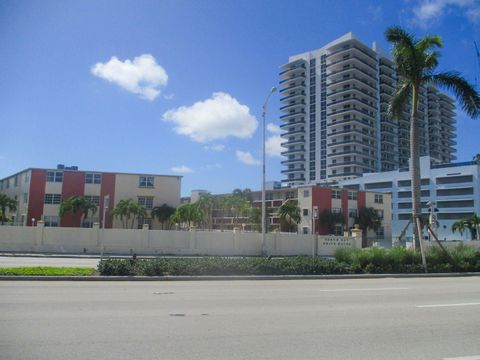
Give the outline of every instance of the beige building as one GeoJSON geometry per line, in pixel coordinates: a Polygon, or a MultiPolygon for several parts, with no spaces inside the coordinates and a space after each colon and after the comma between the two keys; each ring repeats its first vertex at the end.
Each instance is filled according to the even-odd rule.
{"type": "MultiPolygon", "coordinates": [[[[146,174],[118,173],[79,170],[75,167],[67,167],[60,165],[55,169],[40,169],[30,168],[0,180],[0,191],[17,200],[18,206],[16,211],[7,215],[12,218],[14,224],[30,226],[38,220],[43,220],[47,226],[91,227],[94,222],[102,222],[104,204],[108,204],[108,208],[105,212],[105,227],[122,228],[122,222],[112,216],[111,211],[121,200],[131,199],[147,208],[149,214],[153,207],[165,204],[176,208],[180,203],[181,176],[146,174]],[[59,212],[61,202],[72,196],[82,196],[87,197],[98,206],[97,212],[86,219],[81,219],[81,214],[68,214],[60,219],[59,212]]],[[[160,224],[149,216],[143,221],[155,229],[160,228],[160,224]]],[[[133,225],[136,228],[143,225],[134,220],[133,225]]]]}

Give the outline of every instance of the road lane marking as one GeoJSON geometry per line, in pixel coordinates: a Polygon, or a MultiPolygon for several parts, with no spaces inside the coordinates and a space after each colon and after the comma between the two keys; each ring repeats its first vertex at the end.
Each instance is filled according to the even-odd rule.
{"type": "MultiPolygon", "coordinates": [[[[418,305],[415,307],[420,308],[426,308],[445,307],[450,307],[469,306],[473,306],[480,305],[480,302],[474,302],[472,303],[465,303],[447,304],[440,304],[422,305],[418,305]]],[[[457,359],[457,358],[451,358],[453,359],[457,359]]],[[[463,358],[459,358],[458,359],[462,359],[463,358]]]]}
{"type": "Polygon", "coordinates": [[[325,292],[337,292],[356,291],[384,291],[403,290],[407,290],[410,288],[352,288],[348,289],[319,289],[316,291],[325,292]]]}
{"type": "Polygon", "coordinates": [[[480,355],[474,355],[470,356],[454,357],[445,358],[442,360],[480,360],[480,355]]]}

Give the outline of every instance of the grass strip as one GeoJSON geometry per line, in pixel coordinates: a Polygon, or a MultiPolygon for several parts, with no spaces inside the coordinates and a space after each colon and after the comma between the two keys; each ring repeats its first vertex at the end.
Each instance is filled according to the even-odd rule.
{"type": "Polygon", "coordinates": [[[96,268],[80,267],[18,267],[0,268],[0,276],[91,276],[96,274],[96,268]]]}

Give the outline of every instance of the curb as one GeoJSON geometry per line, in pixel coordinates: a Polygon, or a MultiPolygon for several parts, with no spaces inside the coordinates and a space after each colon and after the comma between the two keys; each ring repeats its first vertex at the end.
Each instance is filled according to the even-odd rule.
{"type": "Polygon", "coordinates": [[[396,278],[436,278],[459,277],[473,277],[480,276],[480,272],[468,272],[464,273],[438,273],[426,274],[422,273],[408,274],[357,274],[335,275],[257,275],[235,276],[0,276],[0,281],[227,281],[250,280],[327,280],[350,279],[373,279],[396,278]]]}

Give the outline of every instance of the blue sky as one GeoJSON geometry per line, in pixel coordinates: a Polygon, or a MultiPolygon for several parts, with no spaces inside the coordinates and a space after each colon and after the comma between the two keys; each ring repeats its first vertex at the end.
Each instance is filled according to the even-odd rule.
{"type": "MultiPolygon", "coordinates": [[[[287,62],[289,56],[318,48],[351,30],[366,43],[377,41],[387,49],[383,34],[387,26],[400,25],[418,36],[430,33],[442,35],[444,42],[439,70],[458,70],[474,83],[480,72],[472,41],[480,42],[480,2],[472,0],[324,1],[209,0],[195,1],[0,1],[0,126],[2,137],[0,144],[0,179],[26,167],[55,167],[58,162],[89,170],[173,174],[183,175],[182,192],[185,196],[193,189],[206,189],[215,193],[228,192],[237,187],[260,189],[261,168],[258,163],[261,158],[261,106],[271,87],[278,84],[279,66],[287,62]]],[[[479,151],[480,120],[474,120],[458,113],[458,161],[468,161],[479,151]]],[[[267,157],[267,179],[280,180],[281,158],[272,154],[267,157]]],[[[266,121],[279,126],[279,95],[273,94],[266,121]]],[[[271,125],[268,137],[275,136],[276,127],[271,125]]]]}

